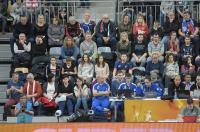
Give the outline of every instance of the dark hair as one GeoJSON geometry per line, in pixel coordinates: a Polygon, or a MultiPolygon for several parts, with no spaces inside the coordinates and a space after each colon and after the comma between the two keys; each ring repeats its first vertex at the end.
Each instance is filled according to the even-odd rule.
{"type": "Polygon", "coordinates": [[[118,69],[117,74],[122,74],[120,73],[124,74],[120,69],[119,71],[118,69]]]}
{"type": "Polygon", "coordinates": [[[147,75],[146,77],[145,75],[145,79],[146,79],[150,81],[151,81],[151,76],[147,75]]]}
{"type": "Polygon", "coordinates": [[[53,73],[49,73],[47,80],[48,82],[52,82],[52,79],[55,75],[53,73]]]}
{"type": "Polygon", "coordinates": [[[81,63],[80,63],[82,67],[85,62],[84,60],[84,56],[87,56],[88,58],[88,63],[90,63],[90,58],[88,54],[84,54],[81,59],[81,63]]]}
{"type": "Polygon", "coordinates": [[[127,73],[125,77],[130,78],[133,76],[129,73],[127,73]]]}
{"type": "Polygon", "coordinates": [[[193,98],[191,97],[190,96],[187,100],[187,104],[189,104],[189,105],[193,103],[193,98]]]}
{"type": "Polygon", "coordinates": [[[100,65],[99,58],[102,57],[103,57],[103,63],[102,64],[104,68],[105,64],[105,63],[103,55],[100,54],[97,59],[96,62],[98,67],[100,67],[100,65]]]}
{"type": "Polygon", "coordinates": [[[51,61],[52,58],[56,59],[56,57],[55,56],[51,56],[50,59],[51,61]]]}
{"type": "Polygon", "coordinates": [[[170,61],[168,60],[170,56],[173,56],[173,61],[175,58],[173,53],[168,53],[170,54],[167,54],[166,58],[166,62],[170,61]]]}
{"type": "MultiPolygon", "coordinates": [[[[85,85],[85,81],[79,77],[77,77],[76,81],[77,83],[77,80],[81,80],[82,82],[81,88],[82,87],[85,85]]],[[[76,82],[75,84],[77,86],[76,82]]]]}

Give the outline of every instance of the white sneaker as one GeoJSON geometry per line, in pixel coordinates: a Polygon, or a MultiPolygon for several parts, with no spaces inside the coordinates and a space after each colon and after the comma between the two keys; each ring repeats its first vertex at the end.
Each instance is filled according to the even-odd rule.
{"type": "Polygon", "coordinates": [[[103,112],[104,111],[106,112],[111,111],[107,108],[104,108],[103,112]]]}

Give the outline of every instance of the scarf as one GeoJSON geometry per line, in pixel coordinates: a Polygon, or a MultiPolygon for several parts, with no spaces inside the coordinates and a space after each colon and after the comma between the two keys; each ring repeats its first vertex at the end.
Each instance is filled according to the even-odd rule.
{"type": "MultiPolygon", "coordinates": [[[[105,29],[103,22],[101,20],[100,27],[100,31],[101,33],[105,31],[104,27],[105,29]]],[[[110,21],[108,24],[108,28],[107,26],[108,30],[107,33],[108,31],[107,35],[109,38],[110,34],[110,21]]]]}
{"type": "Polygon", "coordinates": [[[173,49],[173,51],[177,51],[177,45],[176,41],[174,42],[170,41],[170,49],[173,49]]]}
{"type": "Polygon", "coordinates": [[[184,19],[182,23],[182,32],[186,33],[193,34],[195,30],[194,27],[194,23],[192,19],[190,17],[189,21],[187,21],[184,19]]]}
{"type": "MultiPolygon", "coordinates": [[[[33,84],[32,94],[34,94],[35,90],[35,81],[34,79],[33,84]]],[[[30,83],[28,81],[27,90],[27,95],[29,95],[30,83]]],[[[32,101],[35,102],[35,97],[32,97],[32,101]]]]}

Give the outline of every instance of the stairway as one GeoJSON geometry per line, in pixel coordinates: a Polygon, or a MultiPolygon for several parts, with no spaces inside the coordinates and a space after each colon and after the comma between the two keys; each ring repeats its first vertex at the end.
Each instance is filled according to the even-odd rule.
{"type": "Polygon", "coordinates": [[[11,65],[12,59],[11,61],[12,54],[10,48],[9,42],[10,38],[12,35],[12,33],[6,33],[5,35],[1,35],[0,33],[0,121],[4,120],[3,119],[4,108],[3,110],[4,103],[7,101],[6,89],[7,91],[7,83],[10,78],[10,71],[11,65]]]}

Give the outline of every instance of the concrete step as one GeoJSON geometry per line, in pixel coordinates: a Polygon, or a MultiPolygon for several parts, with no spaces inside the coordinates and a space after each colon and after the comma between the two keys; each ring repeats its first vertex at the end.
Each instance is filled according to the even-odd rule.
{"type": "Polygon", "coordinates": [[[0,106],[0,114],[3,114],[4,112],[4,106],[0,106]]]}
{"type": "Polygon", "coordinates": [[[3,114],[0,114],[0,121],[3,121],[3,114]]]}
{"type": "MultiPolygon", "coordinates": [[[[37,122],[42,123],[53,123],[54,121],[54,123],[58,122],[58,121],[57,117],[53,116],[37,116],[33,117],[33,118],[32,122],[35,123],[37,122]]],[[[7,117],[7,123],[16,123],[17,119],[17,117],[7,117]]],[[[67,122],[66,118],[67,120],[67,116],[64,116],[59,118],[59,122],[67,122]]]]}
{"type": "Polygon", "coordinates": [[[0,92],[6,92],[7,88],[7,85],[0,85],[0,92]]]}
{"type": "Polygon", "coordinates": [[[9,74],[10,70],[10,64],[0,64],[0,82],[7,82],[10,78],[10,74],[9,76],[10,72],[9,74]]]}

